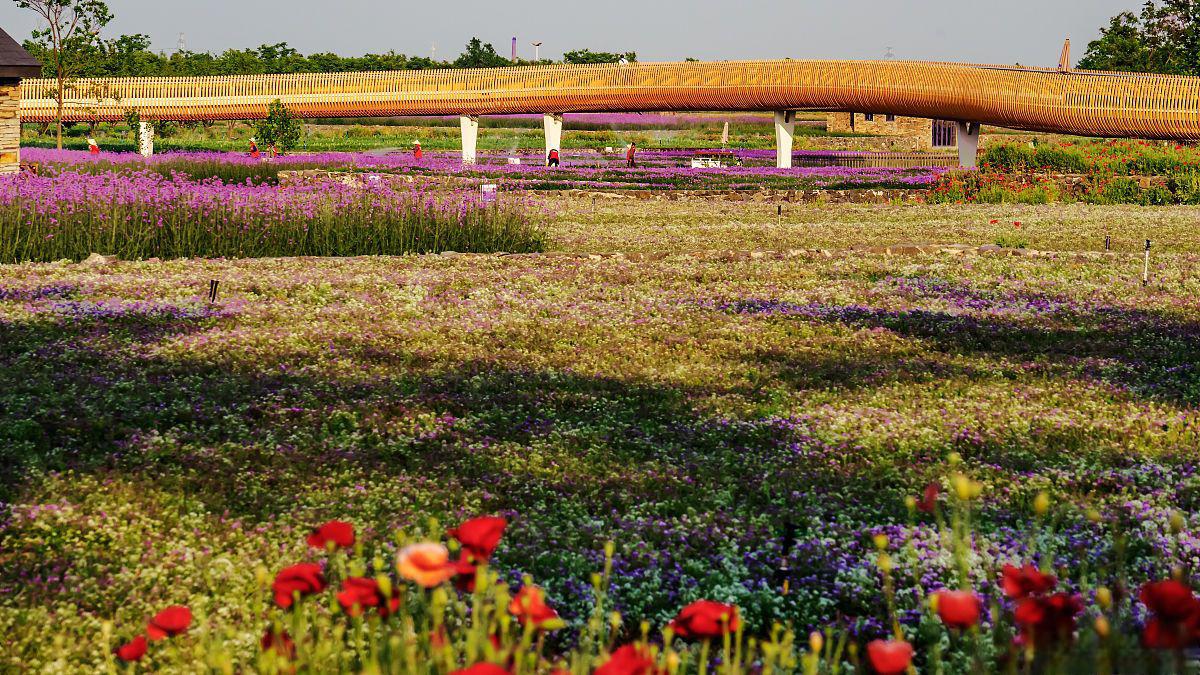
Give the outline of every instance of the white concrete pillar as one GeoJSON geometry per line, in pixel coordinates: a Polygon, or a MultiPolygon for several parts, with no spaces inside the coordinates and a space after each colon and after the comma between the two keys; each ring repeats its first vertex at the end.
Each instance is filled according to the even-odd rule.
{"type": "Polygon", "coordinates": [[[478,116],[464,115],[459,117],[462,135],[462,158],[463,164],[472,164],[476,163],[477,155],[477,146],[479,126],[478,116]]]}
{"type": "Polygon", "coordinates": [[[140,154],[144,157],[151,157],[154,153],[154,130],[151,123],[143,121],[139,122],[138,135],[138,144],[140,154]]]}
{"type": "Polygon", "coordinates": [[[957,144],[959,153],[960,167],[965,168],[976,168],[981,126],[979,123],[969,122],[956,122],[957,132],[957,144]]]}
{"type": "Polygon", "coordinates": [[[795,111],[776,111],[774,116],[777,146],[777,168],[791,168],[795,123],[795,111]]]}
{"type": "Polygon", "coordinates": [[[544,158],[547,164],[549,163],[549,155],[550,151],[555,149],[559,150],[561,156],[561,143],[563,123],[563,114],[547,113],[544,116],[544,127],[546,147],[545,149],[544,158]]]}

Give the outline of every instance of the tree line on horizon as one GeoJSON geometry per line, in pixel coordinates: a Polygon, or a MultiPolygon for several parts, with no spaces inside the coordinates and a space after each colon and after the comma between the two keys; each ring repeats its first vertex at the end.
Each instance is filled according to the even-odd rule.
{"type": "MultiPolygon", "coordinates": [[[[484,68],[535,64],[521,59],[515,63],[497,52],[493,45],[475,37],[468,42],[460,55],[451,61],[391,52],[348,57],[330,53],[303,54],[285,42],[248,49],[229,49],[219,54],[207,52],[179,51],[168,54],[151,50],[149,35],[133,34],[114,38],[85,40],[71,46],[72,75],[81,78],[203,76],[414,70],[446,68],[484,68]]],[[[636,52],[616,53],[581,49],[566,52],[561,63],[576,64],[636,62],[636,52]]],[[[44,76],[55,77],[55,58],[51,45],[36,37],[24,42],[25,49],[43,63],[44,76]]],[[[552,60],[543,60],[536,63],[560,63],[552,60]]]]}

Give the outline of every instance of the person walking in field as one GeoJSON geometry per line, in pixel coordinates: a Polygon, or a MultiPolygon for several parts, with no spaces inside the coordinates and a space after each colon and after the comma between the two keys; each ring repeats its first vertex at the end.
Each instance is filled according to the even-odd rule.
{"type": "Polygon", "coordinates": [[[547,166],[552,167],[560,167],[560,155],[558,149],[551,149],[548,157],[547,166]]]}
{"type": "Polygon", "coordinates": [[[253,158],[259,158],[261,154],[259,149],[255,138],[251,137],[249,140],[250,151],[249,152],[249,156],[253,158]]]}
{"type": "Polygon", "coordinates": [[[89,153],[93,155],[98,155],[100,151],[99,147],[96,140],[92,137],[88,137],[87,140],[89,153]]]}
{"type": "Polygon", "coordinates": [[[421,144],[419,140],[412,141],[414,146],[413,153],[414,159],[418,162],[422,160],[423,156],[423,152],[421,144]]]}
{"type": "Polygon", "coordinates": [[[637,147],[635,142],[631,142],[627,150],[626,156],[627,158],[627,166],[630,168],[636,168],[636,163],[635,159],[636,151],[636,147],[637,147]]]}

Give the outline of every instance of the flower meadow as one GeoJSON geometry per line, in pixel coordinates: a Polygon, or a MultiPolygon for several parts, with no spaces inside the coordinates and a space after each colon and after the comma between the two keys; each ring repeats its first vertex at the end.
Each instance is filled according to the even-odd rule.
{"type": "Polygon", "coordinates": [[[1167,209],[1153,219],[1127,207],[794,207],[779,220],[774,208],[649,202],[578,204],[566,197],[550,203],[544,255],[129,261],[92,268],[62,262],[0,266],[0,463],[7,468],[0,491],[0,669],[17,671],[284,672],[775,672],[1171,672],[1187,655],[1195,624],[1197,388],[1200,282],[1188,211],[1167,209]],[[1056,251],[1040,256],[882,256],[849,249],[915,235],[986,241],[1019,221],[1028,240],[1056,251]],[[1143,286],[1132,244],[1148,229],[1157,240],[1150,284],[1143,286]],[[1104,232],[1118,234],[1119,253],[1102,254],[1104,232]]]}
{"type": "Polygon", "coordinates": [[[21,174],[0,179],[0,262],[80,260],[97,251],[129,258],[218,257],[252,257],[298,255],[390,255],[447,251],[536,251],[542,247],[535,208],[519,199],[487,200],[476,190],[462,188],[433,191],[386,182],[379,176],[355,186],[333,181],[313,181],[287,186],[247,183],[225,183],[216,178],[198,180],[177,173],[169,177],[149,171],[91,173],[68,170],[45,176],[21,174]]]}
{"type": "MultiPolygon", "coordinates": [[[[281,156],[269,161],[234,153],[206,152],[166,152],[147,159],[133,153],[101,153],[94,156],[82,151],[24,149],[23,160],[44,165],[43,173],[72,172],[96,173],[153,171],[169,178],[182,174],[197,180],[218,178],[227,183],[275,183],[280,172],[317,169],[352,172],[395,173],[419,177],[456,177],[473,186],[492,181],[510,190],[618,189],[635,190],[700,190],[929,188],[946,169],[942,168],[852,168],[832,166],[801,166],[791,169],[774,168],[774,153],[758,150],[738,150],[729,153],[723,168],[690,168],[691,159],[707,151],[645,150],[638,153],[638,167],[626,168],[623,148],[613,153],[564,153],[562,168],[544,167],[545,159],[540,153],[516,151],[483,155],[477,164],[463,166],[460,154],[449,152],[428,152],[419,160],[406,152],[375,154],[337,152],[281,156]],[[521,164],[508,164],[509,158],[521,160],[521,164]]],[[[795,154],[802,164],[807,153],[801,150],[795,154]]]]}

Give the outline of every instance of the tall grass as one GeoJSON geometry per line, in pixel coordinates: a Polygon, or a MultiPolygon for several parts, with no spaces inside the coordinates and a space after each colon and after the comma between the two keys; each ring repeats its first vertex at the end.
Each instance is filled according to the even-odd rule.
{"type": "Polygon", "coordinates": [[[543,237],[528,206],[516,200],[483,201],[468,191],[425,192],[382,182],[358,187],[326,182],[295,186],[227,185],[215,180],[197,182],[180,175],[169,178],[147,172],[87,174],[68,172],[52,177],[18,176],[0,181],[0,263],[83,259],[96,252],[132,259],[152,258],[392,255],[449,251],[472,252],[524,252],[542,250],[543,237]]]}

